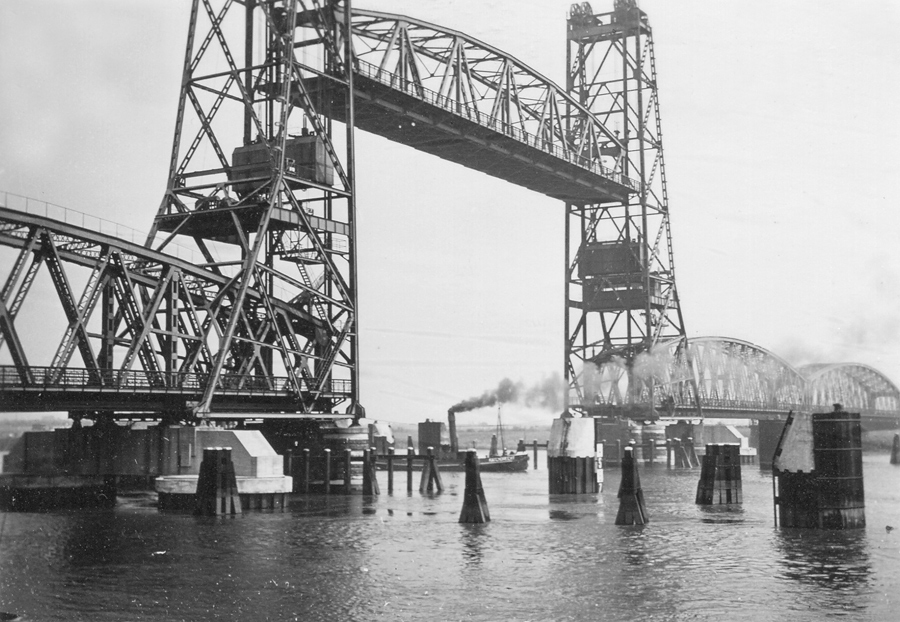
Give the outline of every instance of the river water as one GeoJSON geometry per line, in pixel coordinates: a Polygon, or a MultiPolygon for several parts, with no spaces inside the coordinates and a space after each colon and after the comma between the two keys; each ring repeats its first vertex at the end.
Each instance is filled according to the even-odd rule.
{"type": "Polygon", "coordinates": [[[0,514],[0,611],[20,615],[22,620],[480,620],[769,620],[778,615],[790,620],[899,620],[900,612],[900,467],[890,466],[887,454],[867,454],[864,459],[867,529],[843,532],[774,529],[771,475],[749,465],[743,468],[744,504],[736,508],[703,508],[693,504],[699,471],[667,471],[664,466],[642,467],[641,477],[651,523],[646,526],[616,527],[618,470],[606,470],[604,491],[599,495],[548,496],[544,455],[539,456],[540,469],[523,474],[481,474],[493,522],[481,525],[458,525],[465,474],[445,473],[443,495],[406,494],[404,473],[397,477],[395,495],[386,495],[386,473],[380,473],[381,497],[295,497],[288,512],[213,518],[158,513],[150,496],[121,498],[115,510],[0,514]]]}

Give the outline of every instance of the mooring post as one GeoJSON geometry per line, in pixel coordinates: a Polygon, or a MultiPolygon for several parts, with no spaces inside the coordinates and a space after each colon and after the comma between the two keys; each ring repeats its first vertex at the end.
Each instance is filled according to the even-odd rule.
{"type": "Polygon", "coordinates": [[[900,434],[894,434],[892,448],[890,459],[890,464],[900,464],[900,434]]]}
{"type": "Polygon", "coordinates": [[[701,505],[721,504],[725,505],[742,503],[742,491],[740,457],[740,447],[736,445],[722,445],[708,444],[701,465],[701,472],[696,495],[696,504],[701,505]]]}
{"type": "Polygon", "coordinates": [[[459,519],[459,523],[482,523],[490,521],[490,516],[480,476],[479,463],[476,451],[472,448],[466,451],[465,470],[466,475],[463,505],[459,519]]]}
{"type": "Polygon", "coordinates": [[[352,494],[351,485],[352,451],[350,448],[345,448],[344,453],[344,494],[352,494]]]}
{"type": "Polygon", "coordinates": [[[615,521],[615,525],[642,525],[649,522],[644,502],[637,465],[633,458],[633,453],[630,448],[626,448],[621,464],[622,477],[618,495],[620,505],[615,521]]]}
{"type": "Polygon", "coordinates": [[[433,493],[436,487],[439,494],[443,491],[443,487],[438,467],[435,461],[434,448],[429,446],[427,449],[427,453],[420,482],[420,493],[428,492],[433,493]]]}
{"type": "Polygon", "coordinates": [[[331,488],[331,449],[327,447],[324,451],[324,486],[325,494],[330,494],[331,488]]]}
{"type": "Polygon", "coordinates": [[[388,494],[393,494],[393,460],[395,452],[393,447],[388,448],[387,462],[388,484],[388,494]]]}
{"type": "Polygon", "coordinates": [[[535,438],[533,441],[533,461],[534,459],[533,468],[535,471],[538,467],[538,442],[535,438]]]}
{"type": "Polygon", "coordinates": [[[649,438],[649,453],[648,460],[647,460],[652,467],[655,461],[656,445],[656,440],[653,438],[649,438]]]}
{"type": "Polygon", "coordinates": [[[305,495],[309,493],[310,481],[310,449],[304,448],[302,451],[302,491],[305,495]]]}
{"type": "Polygon", "coordinates": [[[687,437],[687,438],[684,444],[686,457],[688,463],[688,467],[692,468],[696,466],[701,466],[695,450],[693,437],[687,437]]]}
{"type": "Polygon", "coordinates": [[[431,463],[431,478],[438,493],[442,493],[444,489],[442,482],[439,466],[435,461],[435,457],[432,449],[429,459],[431,463]]]}
{"type": "Polygon", "coordinates": [[[242,512],[241,503],[236,484],[236,480],[233,463],[231,457],[231,447],[204,448],[195,497],[195,514],[203,515],[238,514],[242,512]]]}
{"type": "Polygon", "coordinates": [[[377,478],[377,466],[376,464],[377,448],[373,446],[370,449],[370,458],[368,462],[368,468],[369,468],[372,485],[372,494],[376,495],[380,495],[380,489],[377,478]]]}
{"type": "Polygon", "coordinates": [[[413,488],[413,470],[414,450],[412,446],[407,446],[407,492],[412,494],[413,488]]]}
{"type": "Polygon", "coordinates": [[[679,438],[672,438],[673,458],[674,456],[673,465],[674,468],[683,468],[685,465],[685,456],[681,441],[679,438]]]}
{"type": "Polygon", "coordinates": [[[666,446],[666,459],[667,469],[673,469],[673,446],[672,439],[666,438],[665,444],[666,446]]]}
{"type": "Polygon", "coordinates": [[[375,466],[374,462],[375,452],[375,448],[365,449],[363,453],[363,477],[362,494],[365,496],[377,495],[380,493],[375,474],[375,466]]]}

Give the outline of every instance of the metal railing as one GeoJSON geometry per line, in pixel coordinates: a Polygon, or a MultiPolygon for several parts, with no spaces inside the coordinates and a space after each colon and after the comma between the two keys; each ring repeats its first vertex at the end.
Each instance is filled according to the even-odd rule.
{"type": "MultiPolygon", "coordinates": [[[[5,207],[12,210],[51,219],[98,233],[116,238],[143,247],[148,233],[140,231],[122,224],[52,203],[0,190],[0,207],[5,207]]],[[[205,263],[205,259],[197,252],[177,244],[168,244],[164,252],[168,255],[193,264],[205,263]]]]}
{"type": "MultiPolygon", "coordinates": [[[[158,372],[139,370],[91,370],[80,368],[57,368],[33,366],[27,368],[27,379],[23,380],[16,366],[0,366],[0,392],[12,389],[85,392],[110,391],[121,393],[156,393],[201,394],[209,381],[206,373],[158,372]]],[[[267,377],[233,374],[221,374],[215,392],[223,394],[258,395],[290,395],[289,377],[267,377]]],[[[352,384],[350,380],[335,379],[331,381],[330,387],[333,394],[346,395],[351,394],[352,384]]],[[[301,390],[308,391],[309,387],[305,381],[301,381],[301,390]]]]}

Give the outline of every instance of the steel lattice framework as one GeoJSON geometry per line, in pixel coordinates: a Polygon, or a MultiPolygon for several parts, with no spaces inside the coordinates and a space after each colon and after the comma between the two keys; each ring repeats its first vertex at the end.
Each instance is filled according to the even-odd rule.
{"type": "Polygon", "coordinates": [[[840,363],[838,364],[819,364],[803,366],[799,370],[807,382],[810,402],[821,407],[835,403],[840,403],[848,410],[866,413],[879,412],[892,412],[900,414],[900,392],[894,383],[880,372],[868,366],[855,363],[840,363]]]}
{"type": "MultiPolygon", "coordinates": [[[[613,12],[596,14],[587,3],[572,6],[568,23],[568,90],[579,102],[616,133],[619,143],[600,146],[602,155],[622,167],[623,174],[638,181],[638,189],[621,200],[567,204],[566,245],[567,314],[566,319],[566,375],[571,409],[588,414],[630,412],[646,419],[655,417],[659,408],[675,396],[665,378],[639,370],[646,360],[662,356],[665,342],[686,337],[675,278],[652,31],[646,16],[632,0],[616,0],[613,12]]],[[[567,113],[567,123],[578,128],[582,114],[572,107],[567,113]]]]}
{"type": "Polygon", "coordinates": [[[623,175],[621,161],[602,162],[603,145],[622,146],[612,132],[565,90],[520,61],[468,35],[408,17],[367,11],[355,11],[352,19],[355,66],[358,73],[357,96],[361,99],[357,114],[357,126],[557,198],[604,199],[611,195],[620,197],[637,188],[636,182],[623,175]],[[567,123],[564,111],[574,109],[580,113],[578,126],[567,123]]]}
{"type": "Polygon", "coordinates": [[[168,186],[146,245],[161,252],[177,237],[191,239],[205,258],[206,268],[227,278],[212,316],[216,342],[202,368],[209,379],[196,411],[202,416],[213,408],[213,399],[223,387],[223,375],[236,374],[258,382],[286,375],[300,412],[330,413],[342,405],[355,414],[358,400],[357,337],[353,147],[353,97],[346,97],[341,116],[349,120],[342,133],[332,126],[333,111],[314,92],[311,83],[323,79],[352,94],[353,84],[347,29],[335,2],[312,0],[259,2],[193,1],[168,186]],[[285,325],[275,311],[280,303],[306,309],[306,326],[285,325]],[[351,387],[345,398],[326,397],[324,389],[337,378],[351,387]]]}
{"type": "MultiPolygon", "coordinates": [[[[0,207],[0,245],[15,249],[0,292],[0,347],[7,346],[13,365],[0,367],[3,410],[67,410],[75,417],[161,418],[187,421],[206,388],[218,338],[215,331],[230,277],[171,254],[154,251],[136,243],[86,228],[92,224],[63,211],[68,223],[0,207]],[[50,332],[62,315],[64,327],[51,358],[40,355],[38,334],[50,332]],[[48,275],[56,296],[34,286],[48,275]]],[[[258,413],[292,411],[297,403],[288,377],[231,373],[219,376],[220,408],[258,413]]],[[[271,318],[282,333],[298,333],[309,339],[324,325],[306,309],[283,300],[271,302],[271,318]]],[[[346,398],[351,391],[347,381],[331,380],[325,387],[301,386],[305,392],[319,391],[327,398],[346,398]]],[[[261,304],[264,293],[250,287],[247,292],[248,304],[261,304]]]]}
{"type": "Polygon", "coordinates": [[[405,17],[349,9],[349,2],[194,0],[167,192],[144,244],[92,230],[85,215],[35,215],[25,199],[24,213],[0,193],[0,243],[12,257],[0,279],[0,404],[3,410],[67,410],[74,416],[188,420],[196,415],[229,418],[340,416],[339,409],[359,414],[355,245],[354,126],[566,201],[566,371],[571,409],[590,415],[660,416],[781,417],[789,410],[829,410],[834,401],[868,416],[900,418],[900,390],[878,371],[861,364],[813,365],[798,370],[770,352],[745,341],[717,337],[686,339],[675,285],[652,40],[646,17],[630,0],[618,0],[612,13],[595,15],[586,4],[574,6],[569,19],[569,82],[566,92],[520,62],[466,35],[405,17]],[[63,326],[50,354],[37,353],[35,333],[63,326]],[[198,258],[184,259],[174,253],[178,240],[191,242],[198,258]],[[53,288],[50,302],[35,284],[42,279],[53,288]],[[56,322],[42,323],[44,313],[56,314],[56,322]]]}

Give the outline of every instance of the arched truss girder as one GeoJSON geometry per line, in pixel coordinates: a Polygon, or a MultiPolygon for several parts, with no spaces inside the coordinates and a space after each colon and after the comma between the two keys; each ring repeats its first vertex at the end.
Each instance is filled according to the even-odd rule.
{"type": "MultiPolygon", "coordinates": [[[[390,87],[425,103],[450,112],[497,134],[470,135],[471,142],[489,144],[498,151],[478,165],[465,164],[492,174],[490,160],[501,157],[503,139],[513,139],[613,182],[631,192],[638,190],[637,182],[622,176],[622,159],[606,154],[623,152],[623,146],[617,136],[563,88],[515,58],[466,34],[405,16],[353,9],[352,21],[354,58],[358,75],[390,87]]],[[[407,134],[415,147],[430,150],[434,145],[415,145],[417,110],[411,105],[401,131],[391,138],[402,141],[400,134],[407,134]]],[[[457,143],[466,131],[458,127],[449,127],[457,143]]],[[[585,183],[576,173],[568,183],[575,188],[585,183]]],[[[365,114],[358,112],[357,125],[364,121],[365,114]]],[[[361,81],[356,87],[363,92],[366,85],[361,81]]],[[[433,134],[425,137],[433,143],[433,134]]]]}
{"type": "MultiPolygon", "coordinates": [[[[124,240],[47,218],[0,207],[0,242],[15,258],[0,271],[0,356],[13,364],[0,365],[0,398],[5,410],[70,410],[131,412],[166,411],[179,416],[187,416],[207,385],[210,361],[217,355],[218,337],[232,312],[230,276],[124,240]],[[20,312],[37,306],[52,320],[47,326],[65,325],[61,335],[36,334],[50,330],[20,312]],[[56,293],[48,298],[45,289],[31,287],[42,272],[48,274],[56,293]],[[34,355],[34,341],[49,342],[54,345],[52,357],[34,355]]],[[[302,370],[307,368],[309,359],[322,354],[314,348],[324,325],[302,301],[305,286],[297,281],[295,296],[272,301],[272,308],[264,312],[259,292],[251,287],[239,313],[241,326],[231,346],[247,363],[220,376],[216,391],[224,397],[217,403],[220,411],[242,410],[311,413],[319,398],[344,398],[350,393],[345,381],[334,380],[322,387],[308,374],[302,378],[300,395],[291,389],[287,378],[264,372],[275,348],[287,348],[302,370]]]]}
{"type": "Polygon", "coordinates": [[[827,408],[836,403],[842,404],[845,410],[866,414],[889,411],[900,412],[900,391],[896,385],[879,371],[869,366],[856,363],[838,363],[836,364],[812,364],[801,367],[800,372],[806,379],[811,403],[822,408],[827,408]]]}
{"type": "Polygon", "coordinates": [[[712,410],[783,411],[802,408],[805,398],[806,382],[803,376],[789,363],[774,353],[750,342],[726,337],[701,337],[689,339],[694,371],[703,407],[712,410]]]}

